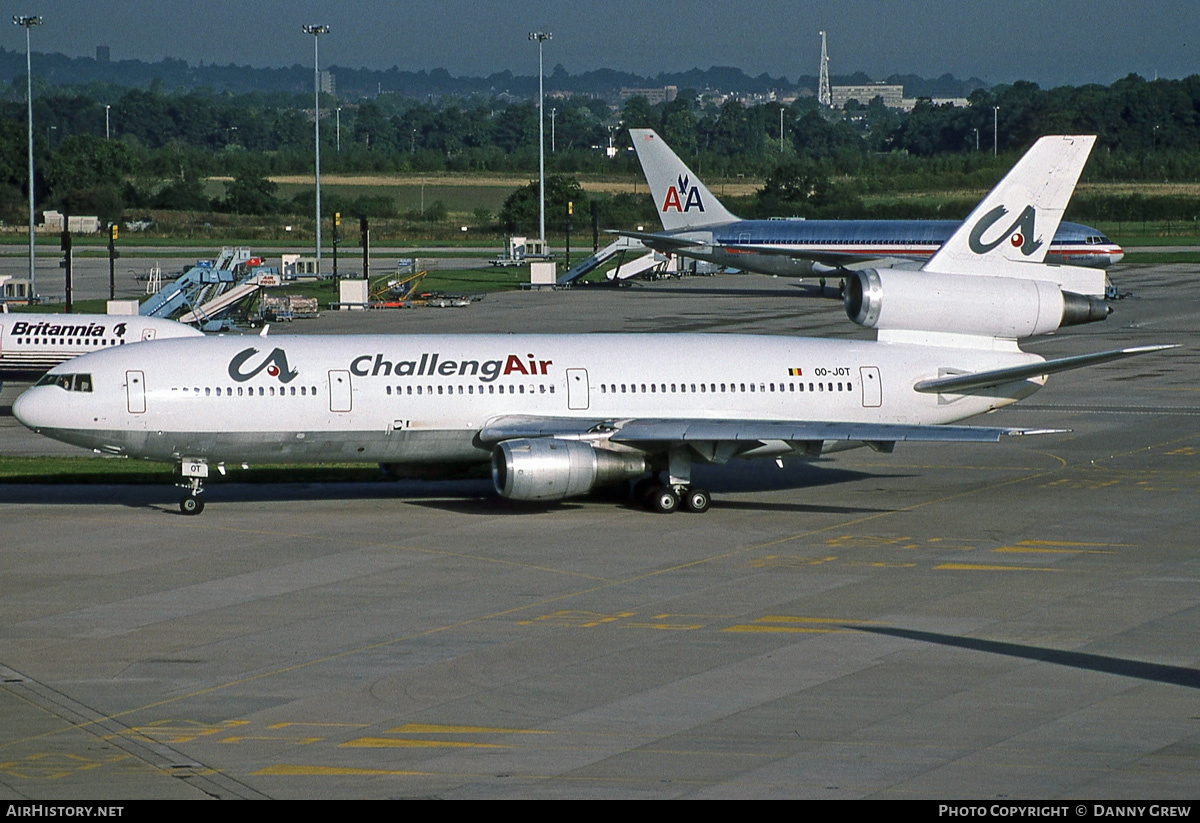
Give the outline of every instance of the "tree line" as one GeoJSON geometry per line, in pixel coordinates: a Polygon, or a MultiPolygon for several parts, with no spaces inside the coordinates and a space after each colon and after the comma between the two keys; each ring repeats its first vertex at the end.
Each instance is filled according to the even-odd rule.
{"type": "MultiPolygon", "coordinates": [[[[655,105],[635,96],[615,110],[599,98],[577,95],[546,99],[547,172],[567,177],[584,173],[640,177],[627,129],[653,127],[706,180],[752,178],[767,181],[755,197],[737,204],[746,214],[859,217],[904,207],[863,205],[875,195],[912,191],[988,188],[1037,137],[1049,133],[1095,133],[1100,139],[1083,177],[1087,181],[1200,181],[1200,76],[1150,82],[1133,74],[1112,84],[1044,89],[1026,81],[973,91],[965,108],[921,100],[910,113],[885,108],[879,98],[831,112],[809,97],[749,106],[683,89],[675,100],[655,105]]],[[[116,219],[125,211],[144,209],[219,211],[247,214],[311,211],[311,195],[281,202],[267,176],[311,172],[313,149],[312,97],[288,92],[218,93],[206,90],[171,92],[153,84],[144,90],[102,86],[42,88],[34,99],[35,191],[39,205],[116,219]],[[206,196],[204,180],[218,175],[233,178],[222,197],[206,196]]],[[[420,99],[386,93],[365,101],[322,96],[322,167],[325,172],[537,172],[538,120],[535,104],[502,96],[420,99]]],[[[0,220],[22,223],[26,193],[25,103],[11,89],[0,111],[0,220]]],[[[1145,199],[1093,201],[1086,207],[1097,215],[1133,211],[1190,219],[1200,207],[1195,198],[1145,199]]],[[[387,217],[396,211],[391,198],[378,196],[328,204],[345,212],[387,217]]],[[[605,209],[615,219],[646,220],[646,208],[614,203],[605,209]]]]}

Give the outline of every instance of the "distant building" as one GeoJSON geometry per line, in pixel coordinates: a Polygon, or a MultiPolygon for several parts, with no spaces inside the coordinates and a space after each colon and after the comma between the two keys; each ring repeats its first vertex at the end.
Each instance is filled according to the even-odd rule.
{"type": "Polygon", "coordinates": [[[622,101],[638,96],[645,97],[651,105],[674,101],[678,95],[678,88],[674,85],[669,85],[659,88],[635,88],[621,87],[620,96],[622,101]]]}
{"type": "Polygon", "coordinates": [[[864,106],[868,104],[876,97],[882,98],[884,105],[890,108],[903,108],[903,85],[893,85],[878,83],[862,85],[835,85],[831,87],[832,107],[838,109],[843,108],[848,101],[855,100],[864,106]]]}
{"type": "Polygon", "coordinates": [[[73,216],[65,217],[60,211],[48,209],[44,211],[43,223],[39,228],[44,231],[60,232],[65,228],[73,233],[84,234],[91,234],[99,232],[103,224],[98,216],[73,216]]]}
{"type": "Polygon", "coordinates": [[[335,78],[332,72],[325,70],[318,72],[318,86],[320,92],[332,95],[336,94],[336,83],[335,78]]]}
{"type": "Polygon", "coordinates": [[[95,58],[97,62],[104,63],[110,62],[110,47],[106,45],[98,45],[96,48],[96,54],[95,58]]]}
{"type": "MultiPolygon", "coordinates": [[[[955,107],[965,107],[969,106],[969,100],[966,98],[929,98],[932,104],[937,106],[949,104],[955,107]]],[[[913,111],[919,98],[904,98],[901,107],[904,111],[913,111]]]]}

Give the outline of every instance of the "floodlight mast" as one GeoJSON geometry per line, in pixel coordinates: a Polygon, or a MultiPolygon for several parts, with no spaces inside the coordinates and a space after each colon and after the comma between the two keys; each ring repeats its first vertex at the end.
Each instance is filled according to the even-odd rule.
{"type": "Polygon", "coordinates": [[[35,262],[36,257],[35,244],[35,212],[32,101],[31,66],[30,29],[42,23],[42,17],[36,16],[13,15],[12,20],[13,24],[23,27],[26,32],[27,82],[28,161],[28,185],[29,219],[28,233],[29,247],[28,253],[29,279],[29,302],[37,302],[35,262]]]}
{"type": "Polygon", "coordinates": [[[528,40],[538,42],[539,60],[539,96],[538,100],[539,128],[539,237],[541,243],[541,251],[544,255],[546,249],[545,214],[544,121],[544,93],[543,42],[552,39],[552,33],[539,31],[529,33],[528,40]]]}
{"type": "Polygon", "coordinates": [[[316,266],[316,273],[319,278],[321,272],[321,201],[320,178],[320,124],[319,101],[320,87],[318,42],[320,35],[329,33],[331,28],[327,25],[302,25],[302,32],[314,36],[314,82],[315,166],[316,216],[315,248],[316,266]]]}

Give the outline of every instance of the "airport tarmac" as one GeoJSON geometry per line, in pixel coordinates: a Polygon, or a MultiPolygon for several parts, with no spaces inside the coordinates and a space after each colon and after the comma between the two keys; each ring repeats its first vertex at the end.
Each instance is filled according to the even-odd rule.
{"type": "MultiPolygon", "coordinates": [[[[986,424],[1059,428],[1072,431],[987,445],[900,444],[891,456],[861,449],[815,463],[758,461],[696,472],[715,500],[707,515],[660,515],[590,498],[538,510],[494,499],[487,481],[272,484],[211,483],[202,516],[181,517],[173,487],[0,485],[0,797],[9,800],[160,798],[1067,798],[1194,798],[1200,781],[1200,561],[1200,363],[1194,343],[1200,322],[1200,266],[1119,267],[1112,277],[1126,293],[1108,320],[1033,341],[1026,348],[1053,357],[1154,342],[1181,344],[1177,350],[1057,375],[1032,399],[986,417],[986,424]]],[[[721,276],[611,289],[497,294],[469,308],[326,314],[291,331],[715,331],[866,337],[831,300],[811,299],[791,280],[721,276]]],[[[12,387],[0,394],[0,452],[61,453],[11,420],[12,387]]],[[[645,357],[686,357],[668,348],[645,357]]]]}

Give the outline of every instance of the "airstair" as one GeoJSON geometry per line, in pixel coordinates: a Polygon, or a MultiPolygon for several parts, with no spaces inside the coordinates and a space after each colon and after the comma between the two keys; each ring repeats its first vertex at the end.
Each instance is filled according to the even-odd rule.
{"type": "Polygon", "coordinates": [[[634,277],[663,264],[666,259],[653,251],[643,256],[627,263],[622,264],[607,273],[607,278],[611,281],[620,281],[634,277]]]}
{"type": "Polygon", "coordinates": [[[617,255],[623,255],[629,252],[645,251],[646,247],[638,239],[621,236],[607,246],[578,264],[559,277],[556,282],[558,286],[569,285],[586,275],[617,255]]]}
{"type": "Polygon", "coordinates": [[[175,280],[162,288],[139,307],[139,315],[167,318],[187,307],[199,305],[235,283],[235,267],[253,260],[249,248],[224,247],[216,261],[200,261],[175,280]]]}

